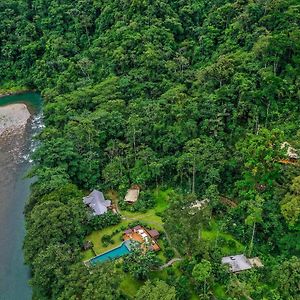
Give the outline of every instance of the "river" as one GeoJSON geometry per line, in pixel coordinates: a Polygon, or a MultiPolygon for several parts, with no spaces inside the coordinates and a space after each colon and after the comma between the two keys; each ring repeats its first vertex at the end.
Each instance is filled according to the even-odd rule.
{"type": "Polygon", "coordinates": [[[41,97],[35,93],[26,93],[26,94],[7,96],[0,99],[0,106],[4,106],[9,104],[22,103],[26,104],[31,114],[31,117],[25,129],[11,133],[7,137],[0,136],[0,300],[27,300],[31,299],[31,291],[28,282],[30,276],[28,267],[24,265],[22,247],[25,231],[23,210],[29,195],[29,188],[32,180],[24,179],[25,175],[31,167],[31,162],[28,157],[34,147],[33,136],[38,131],[41,126],[41,97]]]}

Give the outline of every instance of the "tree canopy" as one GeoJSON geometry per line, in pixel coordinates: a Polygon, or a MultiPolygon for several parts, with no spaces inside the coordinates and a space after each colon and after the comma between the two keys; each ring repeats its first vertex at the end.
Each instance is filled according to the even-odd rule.
{"type": "MultiPolygon", "coordinates": [[[[32,268],[32,283],[35,299],[117,299],[121,296],[118,275],[112,272],[113,268],[96,268],[89,272],[82,264],[80,255],[66,255],[70,252],[78,254],[87,233],[121,222],[120,216],[111,214],[91,219],[82,202],[82,196],[94,188],[105,190],[112,189],[122,194],[134,183],[149,191],[159,187],[173,188],[174,192],[162,217],[168,237],[185,259],[179,270],[184,274],[180,280],[173,274],[168,274],[169,286],[161,282],[146,283],[137,294],[141,298],[161,290],[168,299],[179,297],[183,298],[185,287],[197,293],[205,277],[219,278],[227,287],[231,297],[266,298],[268,287],[278,299],[292,299],[297,294],[294,268],[299,252],[299,161],[290,159],[281,145],[286,141],[299,151],[299,116],[300,8],[297,0],[248,1],[160,0],[129,1],[119,0],[63,0],[9,0],[0,2],[0,88],[6,90],[18,86],[41,92],[44,100],[44,128],[36,137],[40,145],[33,155],[34,166],[28,175],[37,179],[32,185],[30,198],[25,210],[26,217],[25,260],[32,268]],[[239,288],[232,292],[237,278],[226,279],[219,267],[221,257],[227,250],[242,249],[237,241],[248,246],[247,253],[263,257],[270,274],[281,264],[291,276],[282,279],[282,285],[273,276],[271,283],[266,276],[249,274],[239,280],[239,288]],[[214,242],[207,242],[207,231],[215,229],[214,242]],[[201,209],[191,209],[192,205],[203,201],[207,204],[201,209]],[[207,260],[207,277],[200,267],[207,260]],[[226,233],[234,236],[229,242],[226,233]]],[[[157,266],[156,257],[151,253],[144,255],[132,255],[125,259],[126,270],[140,281],[150,278],[152,267],[157,266]]],[[[223,290],[214,282],[201,295],[223,290]]],[[[151,209],[155,200],[146,197],[142,209],[151,209]]]]}

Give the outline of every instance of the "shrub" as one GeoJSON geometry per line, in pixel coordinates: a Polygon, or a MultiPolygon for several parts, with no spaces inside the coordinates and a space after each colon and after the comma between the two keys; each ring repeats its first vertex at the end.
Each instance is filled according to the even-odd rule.
{"type": "Polygon", "coordinates": [[[175,254],[173,249],[169,247],[167,248],[166,248],[164,252],[167,259],[170,260],[174,257],[175,254]]]}
{"type": "Polygon", "coordinates": [[[119,224],[121,220],[121,216],[119,214],[115,214],[109,211],[109,212],[106,213],[100,216],[95,216],[89,220],[89,225],[91,229],[91,231],[101,230],[101,229],[114,225],[119,224]]]}
{"type": "Polygon", "coordinates": [[[114,242],[111,235],[106,235],[102,236],[101,240],[103,245],[107,245],[105,247],[109,244],[114,244],[114,242]]]}
{"type": "Polygon", "coordinates": [[[236,247],[236,242],[233,240],[231,239],[227,241],[227,243],[228,247],[233,248],[235,249],[236,247]]]}

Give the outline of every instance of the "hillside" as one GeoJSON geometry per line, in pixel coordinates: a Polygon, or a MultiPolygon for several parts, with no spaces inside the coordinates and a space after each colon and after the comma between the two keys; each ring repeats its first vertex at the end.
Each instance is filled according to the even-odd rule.
{"type": "Polygon", "coordinates": [[[300,76],[300,6],[297,0],[228,1],[178,0],[88,0],[74,1],[9,0],[0,2],[0,88],[6,90],[19,86],[41,91],[44,99],[44,117],[45,127],[38,137],[41,144],[33,156],[35,166],[29,176],[37,176],[25,213],[27,230],[24,246],[25,259],[32,269],[33,299],[215,299],[295,299],[299,298],[300,210],[300,160],[288,155],[288,146],[300,151],[300,76]],[[81,251],[84,241],[93,240],[95,252],[106,249],[110,239],[119,243],[122,231],[134,221],[160,230],[162,250],[159,255],[133,253],[123,259],[95,266],[92,272],[81,262],[91,254],[81,251]],[[122,215],[110,213],[92,219],[81,199],[94,189],[103,190],[122,215]],[[221,264],[221,257],[242,254],[251,257],[260,257],[264,268],[254,268],[237,275],[230,272],[221,264]],[[142,188],[139,202],[130,206],[123,201],[126,192],[133,184],[142,188]],[[158,266],[175,257],[183,259],[160,272],[158,266]],[[188,208],[206,199],[202,208],[191,212],[188,208]]]}

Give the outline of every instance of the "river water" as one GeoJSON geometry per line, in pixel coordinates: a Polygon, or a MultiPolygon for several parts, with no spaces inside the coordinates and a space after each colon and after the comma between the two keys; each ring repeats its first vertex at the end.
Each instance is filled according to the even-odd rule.
{"type": "Polygon", "coordinates": [[[29,188],[32,180],[24,179],[25,175],[31,167],[31,163],[29,156],[35,145],[32,138],[38,131],[41,126],[41,97],[35,93],[25,93],[27,94],[8,96],[0,99],[0,106],[17,103],[25,103],[31,113],[31,117],[25,129],[14,132],[5,137],[0,137],[0,300],[27,300],[31,299],[31,290],[28,284],[29,276],[29,269],[24,264],[23,260],[22,245],[25,232],[23,210],[29,195],[29,188]]]}

